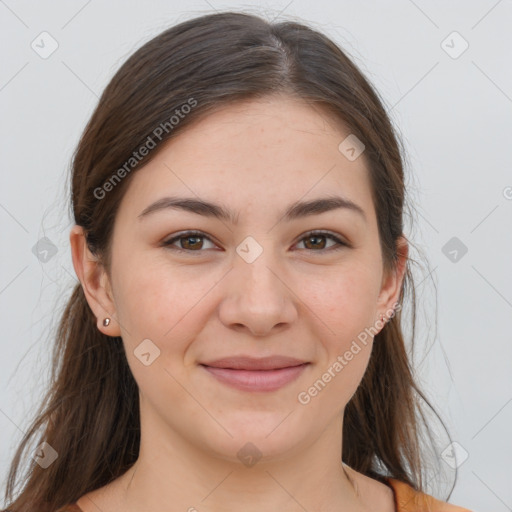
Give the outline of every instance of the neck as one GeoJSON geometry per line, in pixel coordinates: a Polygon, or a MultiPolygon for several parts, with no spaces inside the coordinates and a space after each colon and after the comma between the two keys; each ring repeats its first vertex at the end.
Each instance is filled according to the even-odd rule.
{"type": "Polygon", "coordinates": [[[120,496],[121,508],[127,512],[142,510],[150,512],[165,512],[173,510],[192,512],[222,511],[271,512],[286,510],[309,510],[358,512],[363,510],[363,504],[358,495],[357,488],[341,462],[342,418],[341,413],[322,433],[320,437],[290,453],[273,457],[263,457],[252,466],[245,466],[238,459],[234,460],[205,452],[178,435],[162,422],[146,422],[142,424],[139,459],[120,479],[120,496]]]}

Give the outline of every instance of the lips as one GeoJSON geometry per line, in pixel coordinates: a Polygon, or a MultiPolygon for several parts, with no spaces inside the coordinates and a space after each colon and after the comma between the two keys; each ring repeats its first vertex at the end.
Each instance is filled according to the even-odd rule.
{"type": "Polygon", "coordinates": [[[212,376],[222,383],[243,391],[262,392],[275,391],[296,379],[310,363],[285,356],[274,356],[263,358],[255,358],[242,356],[219,359],[205,363],[201,363],[202,367],[212,376]]]}
{"type": "Polygon", "coordinates": [[[225,368],[243,370],[271,370],[296,366],[307,363],[305,361],[286,356],[277,355],[263,358],[255,358],[247,356],[240,356],[218,359],[210,362],[202,363],[203,365],[218,368],[225,368]]]}

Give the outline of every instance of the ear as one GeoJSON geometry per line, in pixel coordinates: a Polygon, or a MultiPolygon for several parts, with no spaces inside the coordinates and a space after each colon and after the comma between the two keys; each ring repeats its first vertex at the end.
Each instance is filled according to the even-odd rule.
{"type": "Polygon", "coordinates": [[[402,235],[397,242],[397,253],[398,259],[395,271],[384,272],[377,304],[378,315],[378,319],[384,316],[386,321],[394,315],[393,310],[397,309],[396,306],[398,302],[407,264],[409,248],[406,238],[402,235]]]}
{"type": "Polygon", "coordinates": [[[109,336],[120,336],[121,332],[118,324],[116,320],[116,310],[109,278],[103,266],[98,260],[90,251],[87,245],[83,228],[75,224],[70,231],[70,242],[74,269],[82,285],[86,299],[90,307],[97,319],[97,326],[100,331],[109,336]],[[110,318],[111,323],[107,326],[103,326],[103,321],[106,317],[110,318]]]}

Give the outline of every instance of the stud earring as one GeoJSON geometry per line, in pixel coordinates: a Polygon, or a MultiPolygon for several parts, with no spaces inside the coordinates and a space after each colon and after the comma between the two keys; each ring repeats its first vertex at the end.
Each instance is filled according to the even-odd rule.
{"type": "Polygon", "coordinates": [[[110,318],[105,318],[103,321],[103,326],[108,326],[110,323],[110,318]]]}

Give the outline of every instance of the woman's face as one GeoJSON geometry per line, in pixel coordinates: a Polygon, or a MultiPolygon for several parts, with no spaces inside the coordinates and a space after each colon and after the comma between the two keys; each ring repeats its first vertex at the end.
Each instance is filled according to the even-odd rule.
{"type": "MultiPolygon", "coordinates": [[[[344,409],[361,381],[371,353],[373,334],[381,329],[380,316],[389,312],[398,297],[402,274],[385,276],[364,153],[354,160],[351,151],[343,153],[338,147],[351,132],[344,132],[311,106],[290,98],[275,97],[228,106],[187,129],[170,141],[150,163],[136,171],[119,207],[113,235],[111,276],[113,325],[102,330],[109,335],[121,334],[130,367],[140,389],[143,436],[178,438],[217,457],[230,459],[289,454],[315,442],[329,426],[337,425],[344,409]],[[294,369],[268,370],[210,370],[203,364],[230,357],[266,358],[273,356],[295,357],[296,363],[274,361],[277,366],[308,363],[294,369]],[[306,207],[297,205],[339,197],[352,202],[357,207],[306,207]],[[197,200],[196,206],[150,208],[165,198],[197,200]],[[213,213],[223,210],[231,213],[225,218],[213,213]],[[211,203],[216,207],[198,206],[199,202],[211,203]],[[327,231],[340,242],[321,232],[327,231]]],[[[101,319],[109,314],[97,310],[101,319]]]]}

